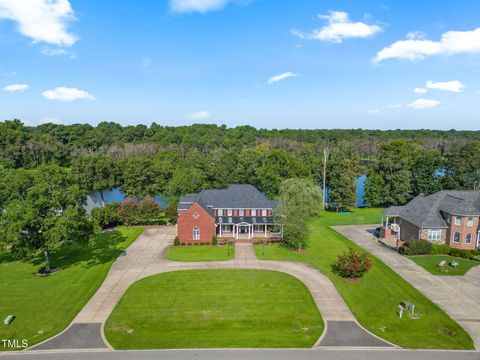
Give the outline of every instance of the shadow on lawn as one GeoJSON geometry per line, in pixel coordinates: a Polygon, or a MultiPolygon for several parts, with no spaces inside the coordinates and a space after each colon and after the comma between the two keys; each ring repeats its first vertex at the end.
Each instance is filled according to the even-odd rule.
{"type": "MultiPolygon", "coordinates": [[[[107,263],[116,259],[124,250],[119,248],[118,245],[127,239],[118,231],[95,234],[88,243],[84,244],[74,243],[66,245],[56,253],[52,254],[51,259],[52,267],[59,267],[62,271],[80,263],[83,268],[89,268],[101,264],[107,263]]],[[[0,263],[18,261],[25,261],[39,267],[44,266],[45,260],[41,252],[37,252],[27,257],[20,257],[13,254],[10,251],[0,252],[0,263]]]]}

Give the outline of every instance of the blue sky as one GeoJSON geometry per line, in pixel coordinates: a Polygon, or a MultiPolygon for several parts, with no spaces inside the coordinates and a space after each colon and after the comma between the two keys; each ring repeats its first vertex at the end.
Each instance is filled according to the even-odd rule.
{"type": "Polygon", "coordinates": [[[247,124],[267,128],[369,128],[389,129],[404,128],[465,129],[480,130],[480,2],[473,0],[451,1],[425,1],[230,0],[100,1],[78,0],[0,0],[0,119],[20,118],[30,126],[49,121],[69,124],[114,121],[124,124],[151,124],[178,125],[196,123],[214,123],[232,126],[247,124]]]}

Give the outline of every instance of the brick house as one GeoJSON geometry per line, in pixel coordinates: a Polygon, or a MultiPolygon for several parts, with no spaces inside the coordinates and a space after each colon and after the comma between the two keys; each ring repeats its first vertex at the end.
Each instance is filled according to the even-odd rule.
{"type": "Polygon", "coordinates": [[[277,205],[277,201],[269,200],[258,190],[251,185],[236,184],[230,186],[226,189],[218,190],[214,189],[204,190],[197,194],[187,194],[180,199],[177,209],[178,214],[177,225],[177,235],[181,243],[204,242],[211,242],[214,235],[221,239],[262,239],[273,240],[281,238],[282,228],[274,224],[273,212],[277,205]]]}
{"type": "Polygon", "coordinates": [[[424,239],[439,244],[445,244],[453,248],[468,249],[475,249],[480,247],[479,219],[480,215],[480,191],[464,191],[444,190],[428,196],[420,195],[416,197],[404,206],[392,206],[383,212],[380,234],[380,239],[395,240],[397,248],[401,247],[405,241],[416,239],[424,239]]]}

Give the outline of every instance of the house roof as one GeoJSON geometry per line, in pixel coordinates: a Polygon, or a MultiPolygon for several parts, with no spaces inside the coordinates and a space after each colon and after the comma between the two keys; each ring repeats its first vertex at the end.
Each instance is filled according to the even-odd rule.
{"type": "Polygon", "coordinates": [[[187,210],[193,203],[198,202],[204,204],[201,206],[216,208],[260,208],[267,209],[274,208],[278,205],[278,201],[269,200],[257,189],[254,186],[246,184],[235,184],[228,187],[229,188],[220,190],[212,189],[204,190],[197,194],[187,194],[181,198],[178,207],[179,210],[187,210]]]}
{"type": "Polygon", "coordinates": [[[420,195],[416,197],[404,206],[392,206],[384,211],[382,215],[389,216],[397,216],[421,228],[443,228],[448,227],[446,220],[446,214],[469,216],[480,216],[480,191],[468,191],[444,190],[428,196],[420,195]]]}

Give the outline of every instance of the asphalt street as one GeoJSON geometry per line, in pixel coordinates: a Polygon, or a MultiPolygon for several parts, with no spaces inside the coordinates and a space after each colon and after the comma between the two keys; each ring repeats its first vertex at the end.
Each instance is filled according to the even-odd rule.
{"type": "Polygon", "coordinates": [[[253,359],[260,360],[387,360],[480,360],[480,351],[430,351],[422,350],[418,351],[393,349],[389,350],[363,349],[318,349],[280,349],[276,350],[268,349],[236,350],[238,349],[198,350],[119,351],[61,351],[25,351],[13,353],[0,353],[0,360],[101,360],[155,360],[159,359],[166,360],[247,360],[253,359]]]}

